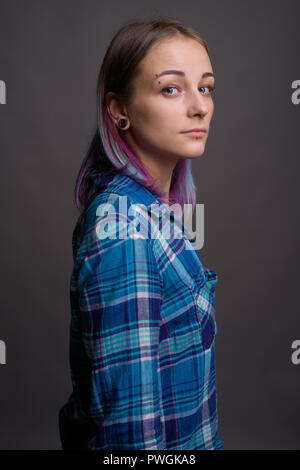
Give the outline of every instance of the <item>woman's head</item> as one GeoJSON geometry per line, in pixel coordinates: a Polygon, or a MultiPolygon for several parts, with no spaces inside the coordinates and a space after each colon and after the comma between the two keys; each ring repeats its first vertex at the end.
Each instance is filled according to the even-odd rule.
{"type": "Polygon", "coordinates": [[[97,88],[98,120],[98,128],[91,147],[79,173],[76,186],[76,202],[86,206],[88,202],[88,179],[108,169],[130,175],[142,183],[165,201],[168,195],[163,191],[159,181],[160,173],[166,175],[171,170],[169,202],[190,203],[195,204],[195,188],[191,171],[190,159],[201,156],[204,151],[213,110],[213,101],[210,93],[214,86],[213,73],[206,42],[196,33],[176,20],[167,20],[155,19],[130,23],[123,27],[113,38],[104,57],[99,76],[97,88]],[[202,137],[195,138],[182,132],[196,128],[203,128],[208,132],[202,137]],[[120,118],[125,118],[127,124],[122,130],[118,123],[120,118]],[[162,73],[168,70],[179,71],[179,74],[162,73]]]}

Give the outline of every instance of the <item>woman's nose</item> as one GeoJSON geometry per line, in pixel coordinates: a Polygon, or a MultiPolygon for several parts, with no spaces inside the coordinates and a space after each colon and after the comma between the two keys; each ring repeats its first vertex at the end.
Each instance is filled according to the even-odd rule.
{"type": "Polygon", "coordinates": [[[207,96],[204,96],[201,92],[197,90],[198,91],[192,92],[191,91],[190,96],[188,104],[189,109],[188,109],[190,114],[193,115],[197,113],[197,114],[206,115],[209,109],[209,105],[207,101],[207,96]]]}

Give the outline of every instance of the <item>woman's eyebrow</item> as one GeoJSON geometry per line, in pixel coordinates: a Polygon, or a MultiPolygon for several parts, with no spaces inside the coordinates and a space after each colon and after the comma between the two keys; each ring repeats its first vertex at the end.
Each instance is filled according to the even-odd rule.
{"type": "MultiPolygon", "coordinates": [[[[185,76],[185,72],[178,70],[165,70],[159,74],[155,74],[155,79],[163,75],[172,74],[178,75],[185,76]]],[[[210,72],[204,72],[202,75],[201,79],[208,77],[212,77],[215,78],[214,74],[210,72]]]]}

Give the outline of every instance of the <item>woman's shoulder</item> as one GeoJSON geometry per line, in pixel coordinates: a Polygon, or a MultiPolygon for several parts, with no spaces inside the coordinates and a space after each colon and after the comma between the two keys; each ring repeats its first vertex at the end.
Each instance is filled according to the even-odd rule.
{"type": "MultiPolygon", "coordinates": [[[[141,229],[145,231],[156,220],[156,215],[162,211],[162,205],[158,199],[145,187],[132,178],[122,174],[118,174],[112,178],[110,177],[108,184],[98,192],[89,206],[86,210],[84,218],[80,222],[85,224],[85,230],[88,232],[96,228],[99,224],[100,220],[104,219],[108,224],[109,222],[119,224],[121,228],[128,223],[133,229],[136,224],[141,223],[141,229]]],[[[108,176],[104,174],[104,182],[108,182],[108,176]]]]}

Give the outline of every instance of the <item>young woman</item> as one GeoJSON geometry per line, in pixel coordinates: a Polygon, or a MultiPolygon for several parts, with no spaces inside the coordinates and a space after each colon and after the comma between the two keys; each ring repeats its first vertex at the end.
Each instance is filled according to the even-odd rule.
{"type": "Polygon", "coordinates": [[[206,42],[195,32],[175,19],[158,19],[128,23],[114,36],[105,55],[99,75],[97,92],[98,124],[91,146],[79,172],[75,190],[76,204],[81,213],[73,234],[74,266],[71,279],[70,361],[73,392],[59,413],[60,435],[63,449],[113,450],[144,449],[223,449],[218,432],[217,396],[214,341],[217,330],[214,311],[217,273],[202,266],[198,250],[193,245],[194,240],[171,205],[175,203],[181,208],[188,204],[195,208],[195,187],[191,171],[191,160],[200,157],[204,151],[214,107],[212,95],[215,81],[206,42]],[[169,237],[165,237],[163,227],[169,228],[169,237]]]}

